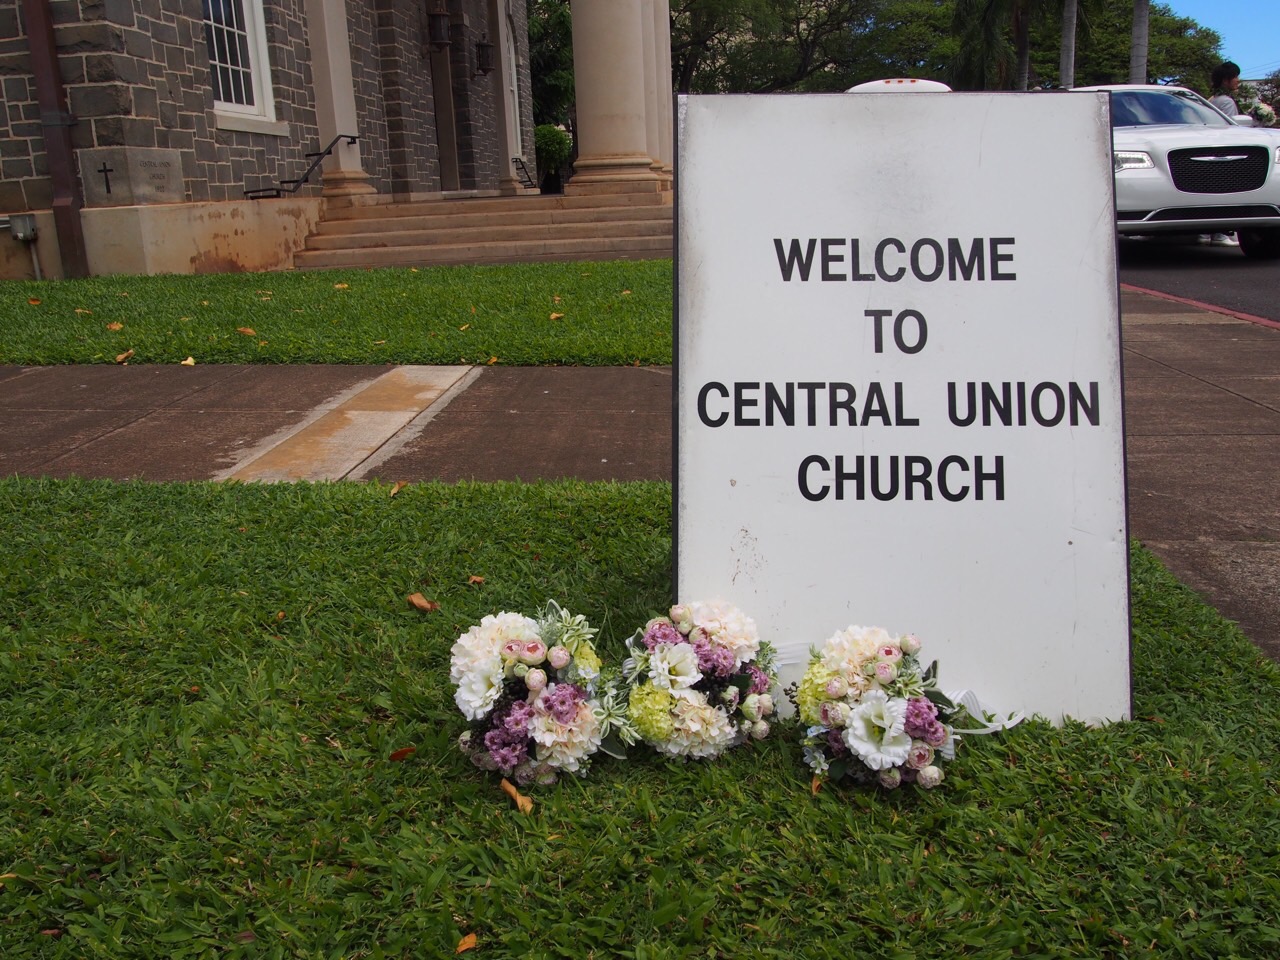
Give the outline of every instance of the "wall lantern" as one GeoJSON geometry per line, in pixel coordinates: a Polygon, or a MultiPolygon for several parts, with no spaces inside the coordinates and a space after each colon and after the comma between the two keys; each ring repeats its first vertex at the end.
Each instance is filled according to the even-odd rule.
{"type": "Polygon", "coordinates": [[[450,17],[442,3],[436,3],[433,9],[428,12],[427,21],[428,45],[432,51],[441,51],[447,49],[450,45],[450,17]]]}
{"type": "Polygon", "coordinates": [[[488,75],[494,70],[494,44],[488,40],[486,32],[475,45],[476,69],[476,75],[488,75]]]}

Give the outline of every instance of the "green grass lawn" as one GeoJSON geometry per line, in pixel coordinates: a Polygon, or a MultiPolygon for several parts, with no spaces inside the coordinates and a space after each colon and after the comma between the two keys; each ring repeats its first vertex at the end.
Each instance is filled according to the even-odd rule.
{"type": "Polygon", "coordinates": [[[672,261],[660,260],[381,270],[299,272],[196,276],[113,277],[55,281],[0,281],[0,364],[110,363],[132,349],[131,363],[178,363],[190,356],[198,363],[460,363],[617,365],[671,363],[672,261]]]}
{"type": "Polygon", "coordinates": [[[452,745],[465,723],[452,702],[446,671],[452,639],[484,614],[558,599],[602,628],[602,652],[619,655],[623,638],[670,599],[670,488],[663,484],[413,485],[395,496],[382,485],[159,485],[13,479],[0,481],[5,540],[0,567],[0,957],[443,957],[474,933],[474,957],[902,957],[1259,958],[1280,956],[1279,671],[1140,548],[1133,549],[1135,720],[1101,729],[1030,722],[998,737],[968,739],[937,792],[809,792],[809,775],[786,729],[713,765],[601,761],[589,777],[535,793],[534,813],[522,816],[452,745]],[[404,601],[417,591],[441,605],[424,615],[404,601]]]}

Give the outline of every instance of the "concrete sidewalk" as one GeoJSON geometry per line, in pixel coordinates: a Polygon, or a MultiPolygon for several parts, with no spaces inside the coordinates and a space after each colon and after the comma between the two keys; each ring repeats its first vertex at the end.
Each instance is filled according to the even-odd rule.
{"type": "MultiPolygon", "coordinates": [[[[283,366],[173,366],[0,367],[0,475],[80,476],[150,480],[383,479],[389,481],[579,478],[590,480],[671,478],[672,381],[670,368],[283,366]]],[[[1273,658],[1280,652],[1280,329],[1128,289],[1122,294],[1130,527],[1181,578],[1242,627],[1273,658]]]]}

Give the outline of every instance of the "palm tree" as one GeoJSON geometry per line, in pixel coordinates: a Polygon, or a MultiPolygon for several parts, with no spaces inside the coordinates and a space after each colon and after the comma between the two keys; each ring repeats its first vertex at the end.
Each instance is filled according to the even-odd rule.
{"type": "Polygon", "coordinates": [[[1150,0],[1134,0],[1133,6],[1134,14],[1131,41],[1129,84],[1145,84],[1148,79],[1149,24],[1150,0]]]}
{"type": "Polygon", "coordinates": [[[1062,89],[1070,89],[1074,84],[1076,40],[1078,13],[1078,0],[1063,0],[1062,29],[1061,37],[1059,82],[1062,89]]]}

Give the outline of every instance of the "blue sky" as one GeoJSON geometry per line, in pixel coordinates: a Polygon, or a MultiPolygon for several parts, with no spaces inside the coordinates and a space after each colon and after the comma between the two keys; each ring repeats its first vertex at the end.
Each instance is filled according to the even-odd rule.
{"type": "Polygon", "coordinates": [[[1223,56],[1239,65],[1245,78],[1261,78],[1280,68],[1280,0],[1156,0],[1165,3],[1180,15],[1192,18],[1203,26],[1217,31],[1223,38],[1221,50],[1223,56]]]}

